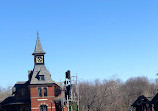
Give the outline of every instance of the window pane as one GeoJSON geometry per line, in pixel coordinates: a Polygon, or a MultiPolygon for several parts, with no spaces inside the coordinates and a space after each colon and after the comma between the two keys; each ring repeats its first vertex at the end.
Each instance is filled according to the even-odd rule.
{"type": "Polygon", "coordinates": [[[45,81],[43,80],[45,80],[44,75],[39,75],[39,80],[45,81]]]}
{"type": "Polygon", "coordinates": [[[42,97],[41,88],[38,88],[38,96],[41,97],[42,97]]]}
{"type": "Polygon", "coordinates": [[[57,87],[54,87],[55,91],[54,89],[55,93],[55,97],[59,96],[58,95],[58,91],[57,87]]]}
{"type": "Polygon", "coordinates": [[[41,75],[41,80],[45,80],[43,75],[42,77],[41,75]]]}
{"type": "Polygon", "coordinates": [[[21,94],[24,99],[25,96],[25,92],[26,91],[22,90],[21,94]]]}
{"type": "Polygon", "coordinates": [[[47,88],[44,88],[44,96],[47,96],[47,88]]]}
{"type": "Polygon", "coordinates": [[[47,111],[47,106],[45,105],[41,105],[40,107],[40,111],[47,111]]]}

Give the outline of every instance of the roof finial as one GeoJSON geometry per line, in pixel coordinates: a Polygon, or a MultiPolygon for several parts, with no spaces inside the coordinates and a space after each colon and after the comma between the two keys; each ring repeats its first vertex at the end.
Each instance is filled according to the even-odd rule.
{"type": "Polygon", "coordinates": [[[37,38],[35,48],[33,55],[36,54],[40,54],[38,53],[44,54],[45,54],[45,53],[42,48],[42,46],[40,42],[39,35],[39,34],[37,30],[37,38]]]}
{"type": "Polygon", "coordinates": [[[37,29],[37,37],[39,37],[39,33],[37,29]]]}

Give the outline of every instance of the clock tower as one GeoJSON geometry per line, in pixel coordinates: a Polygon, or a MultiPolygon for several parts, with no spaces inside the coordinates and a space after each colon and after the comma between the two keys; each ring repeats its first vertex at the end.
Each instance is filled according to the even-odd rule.
{"type": "Polygon", "coordinates": [[[31,55],[34,55],[34,65],[44,65],[44,55],[45,53],[42,48],[39,38],[38,34],[37,33],[37,37],[35,49],[33,54],[31,55]]]}
{"type": "MultiPolygon", "coordinates": [[[[3,109],[0,108],[0,111],[22,111],[63,111],[62,109],[62,101],[61,92],[62,84],[54,81],[55,80],[52,80],[50,72],[47,69],[45,65],[44,57],[45,53],[42,48],[42,46],[37,32],[37,38],[36,42],[35,49],[32,55],[34,56],[34,66],[33,70],[29,70],[28,76],[28,80],[23,82],[21,81],[16,83],[13,88],[13,95],[5,99],[0,105],[3,109]]],[[[68,110],[66,106],[64,107],[64,111],[66,111],[68,110]]]]}
{"type": "Polygon", "coordinates": [[[51,79],[51,75],[45,66],[44,62],[45,64],[44,58],[45,52],[43,50],[38,34],[38,31],[37,33],[37,38],[36,42],[35,49],[32,55],[34,56],[34,68],[30,78],[30,84],[35,84],[33,85],[38,84],[51,84],[55,82],[51,79]]]}

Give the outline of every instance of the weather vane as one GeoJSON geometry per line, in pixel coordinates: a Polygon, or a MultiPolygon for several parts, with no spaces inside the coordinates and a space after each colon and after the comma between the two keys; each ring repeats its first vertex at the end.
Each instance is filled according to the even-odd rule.
{"type": "Polygon", "coordinates": [[[37,29],[37,37],[39,37],[39,33],[37,29]]]}

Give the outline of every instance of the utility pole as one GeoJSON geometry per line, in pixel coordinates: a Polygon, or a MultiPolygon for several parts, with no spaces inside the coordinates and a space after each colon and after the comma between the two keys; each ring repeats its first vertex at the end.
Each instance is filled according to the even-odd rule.
{"type": "Polygon", "coordinates": [[[72,81],[71,72],[70,74],[70,99],[71,107],[71,111],[73,111],[72,106],[73,99],[72,98],[72,81]]]}
{"type": "Polygon", "coordinates": [[[73,106],[72,108],[73,103],[76,103],[77,107],[76,105],[77,109],[77,111],[79,111],[79,91],[78,87],[79,89],[78,84],[78,78],[76,73],[76,76],[71,76],[71,72],[69,70],[64,74],[66,75],[65,78],[65,83],[64,81],[65,88],[64,86],[65,90],[65,96],[67,103],[68,111],[69,111],[69,107],[71,110],[72,111],[73,111],[73,106]]]}
{"type": "Polygon", "coordinates": [[[69,111],[69,99],[67,94],[67,105],[68,111],[69,111]]]}
{"type": "Polygon", "coordinates": [[[76,72],[76,76],[77,88],[77,97],[78,95],[77,100],[78,100],[77,103],[77,111],[79,111],[79,91],[78,80],[78,76],[76,72]]]}

